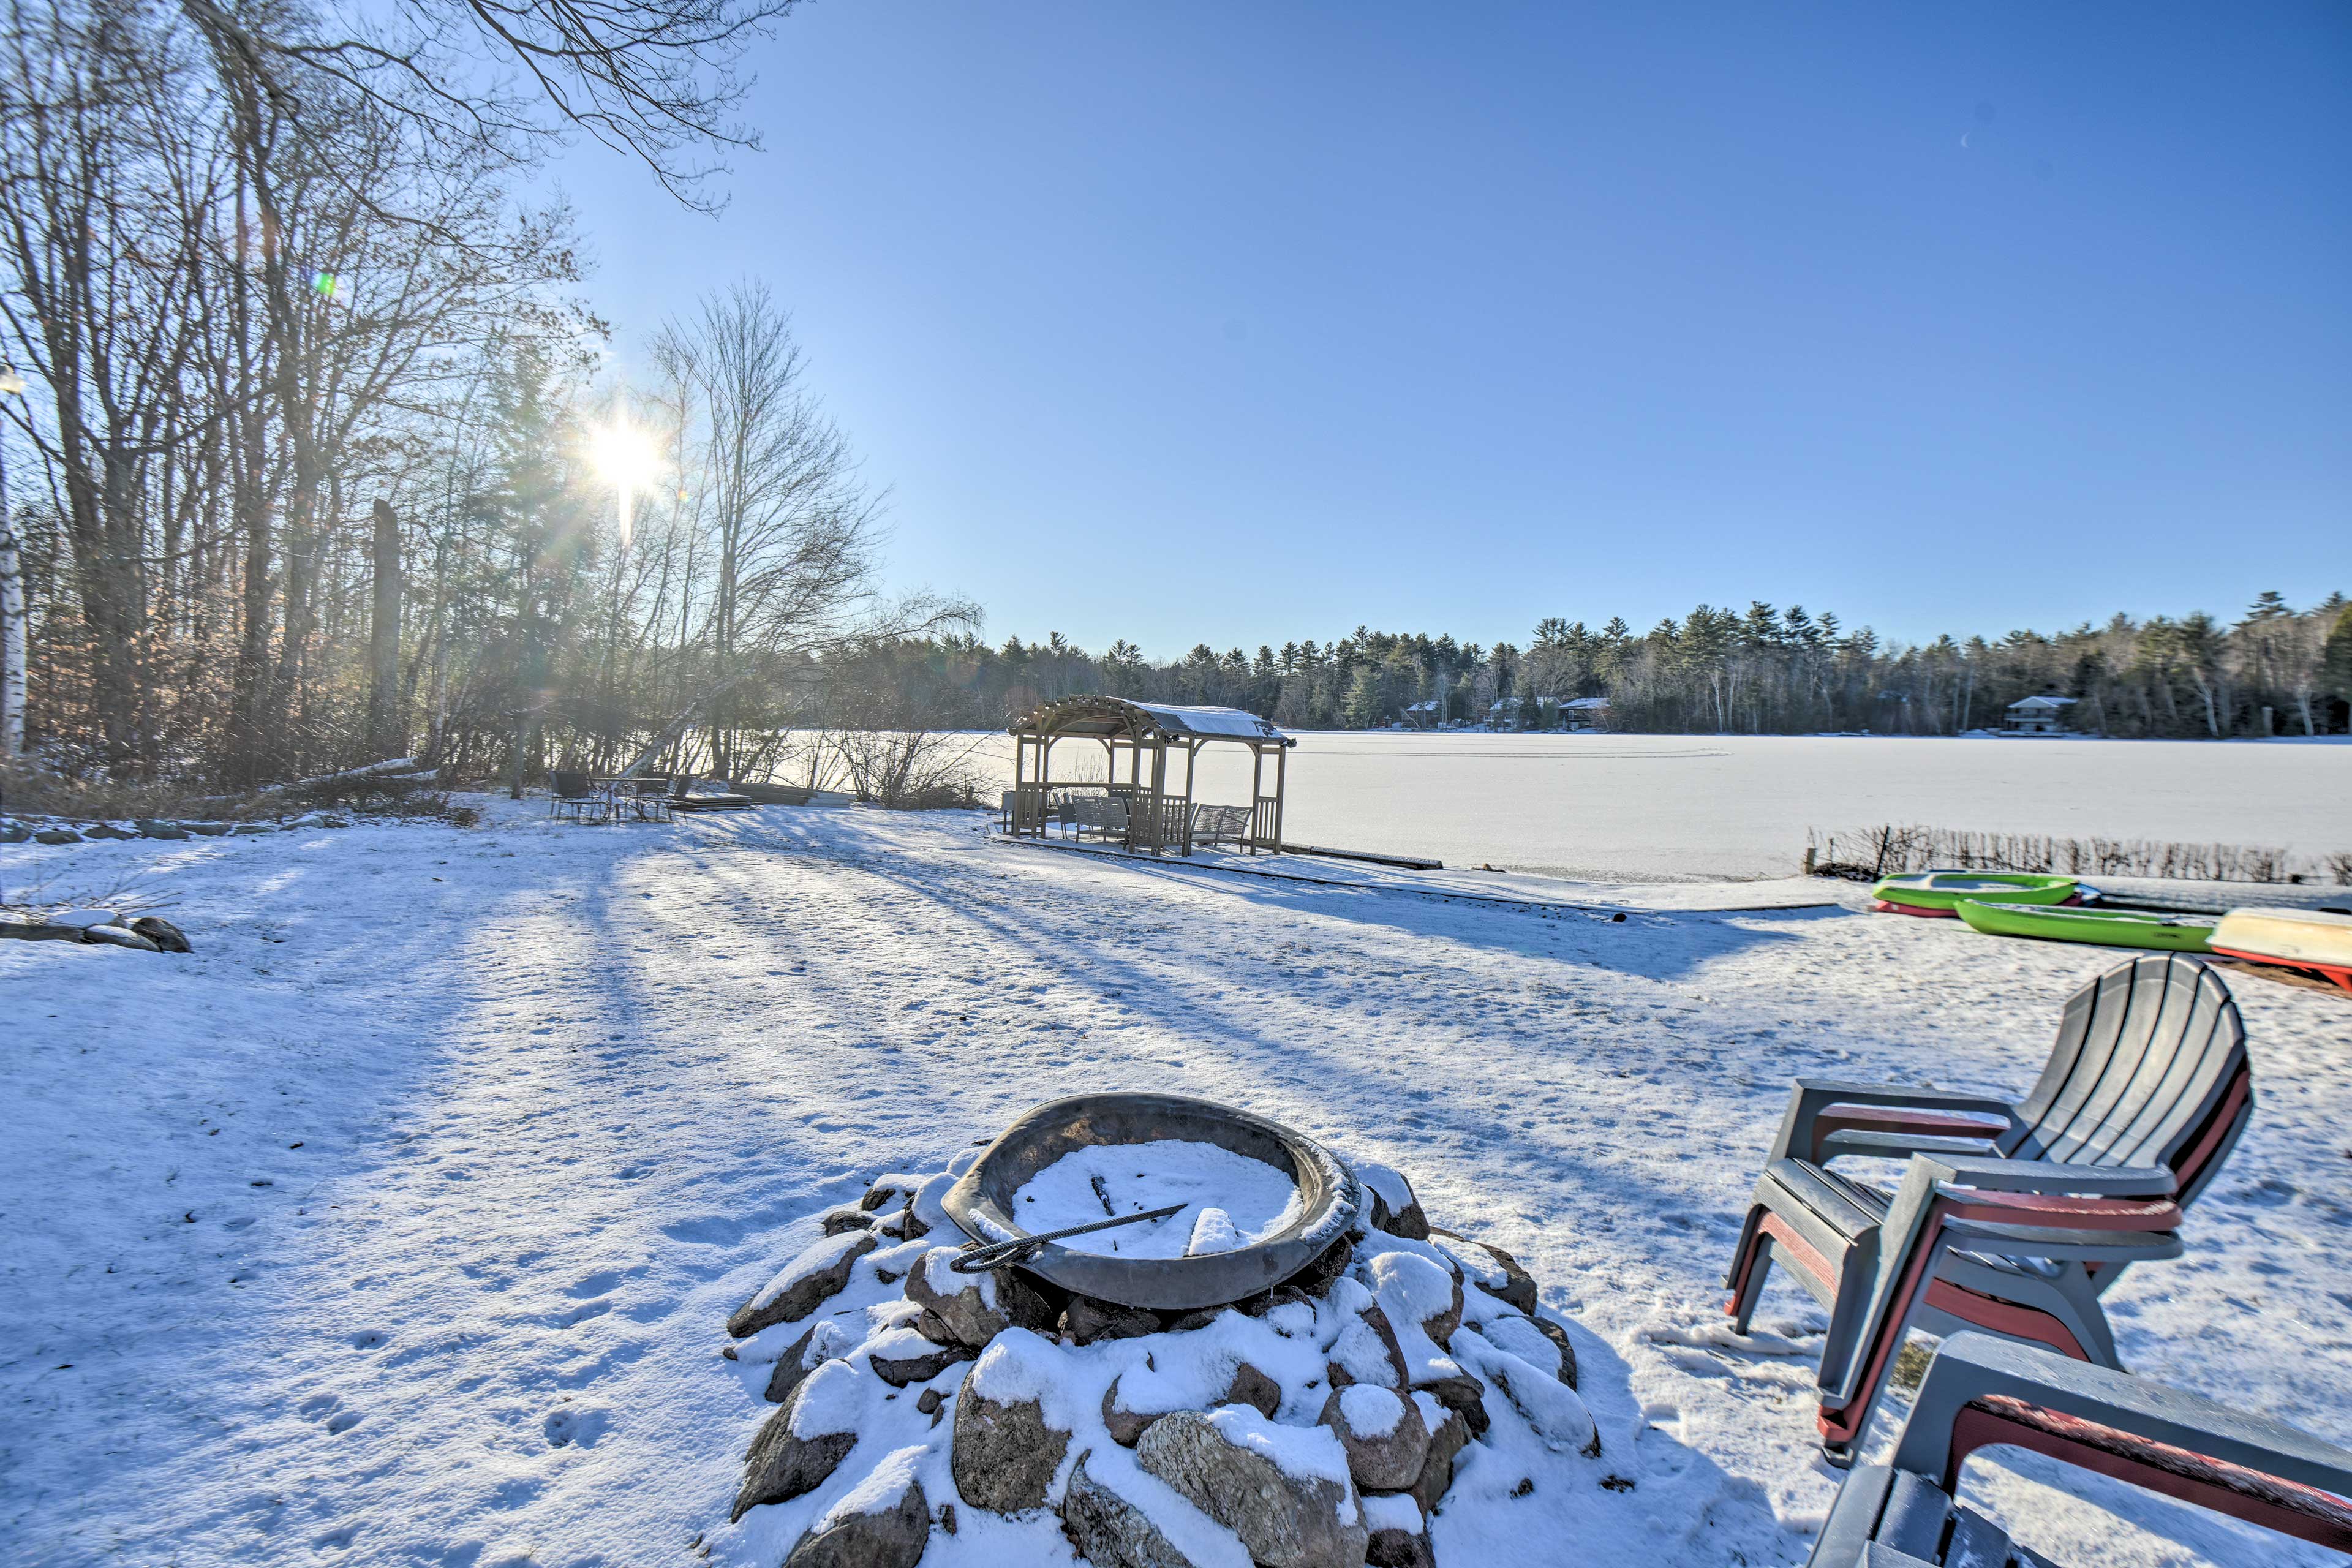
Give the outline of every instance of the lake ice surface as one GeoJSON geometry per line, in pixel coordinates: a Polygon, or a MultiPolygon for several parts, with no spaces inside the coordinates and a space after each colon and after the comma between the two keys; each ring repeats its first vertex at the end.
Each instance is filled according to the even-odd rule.
{"type": "Polygon", "coordinates": [[[1033,1234],[1096,1222],[1118,1215],[1136,1214],[1181,1202],[1186,1207],[1165,1218],[1072,1237],[1059,1244],[1073,1250],[1141,1258],[1173,1258],[1186,1256],[1199,1221],[1209,1212],[1221,1210],[1229,1225],[1207,1226],[1223,1242],[1215,1250],[1231,1250],[1255,1244],[1297,1216],[1299,1195],[1291,1175],[1264,1162],[1199,1141],[1162,1140],[1144,1143],[1100,1145],[1073,1151],[1037,1173],[1015,1195],[1013,1218],[1033,1234]]]}
{"type": "MultiPolygon", "coordinates": [[[[1607,881],[1782,877],[1798,871],[1810,828],[1827,836],[1888,823],[2001,832],[2277,846],[2308,856],[2352,850],[2352,743],[1864,737],[1377,732],[1302,732],[1287,761],[1286,841],[1440,858],[1449,867],[1479,866],[1607,881]]],[[[1197,800],[1233,804],[1248,799],[1251,760],[1244,748],[1212,745],[1202,751],[1197,800]]],[[[1101,777],[1100,750],[1081,742],[1056,745],[1054,777],[1101,777]]],[[[994,736],[984,748],[1011,783],[1010,740],[994,736]]],[[[1171,759],[1171,783],[1181,787],[1181,762],[1171,759]]]]}

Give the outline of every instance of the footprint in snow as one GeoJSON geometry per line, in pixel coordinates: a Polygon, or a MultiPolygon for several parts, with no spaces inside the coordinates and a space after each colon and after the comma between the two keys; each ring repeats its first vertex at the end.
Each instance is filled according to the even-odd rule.
{"type": "Polygon", "coordinates": [[[568,1329],[583,1321],[610,1312],[614,1305],[610,1297],[597,1300],[583,1302],[578,1306],[546,1315],[545,1321],[552,1326],[562,1329],[568,1329]]]}
{"type": "Polygon", "coordinates": [[[369,1330],[352,1334],[351,1342],[354,1348],[364,1351],[380,1348],[389,1342],[391,1335],[382,1331],[369,1330]]]}
{"type": "Polygon", "coordinates": [[[610,1419],[608,1412],[595,1409],[586,1410],[562,1409],[550,1415],[543,1425],[549,1447],[559,1448],[575,1445],[582,1447],[593,1447],[609,1427],[610,1419]]]}

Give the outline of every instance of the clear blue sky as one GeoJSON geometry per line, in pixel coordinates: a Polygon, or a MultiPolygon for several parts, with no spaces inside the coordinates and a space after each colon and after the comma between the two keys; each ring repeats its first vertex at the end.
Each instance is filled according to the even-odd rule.
{"type": "Polygon", "coordinates": [[[1156,656],[1375,626],[1521,642],[1540,616],[1649,624],[1698,603],[1800,602],[1906,638],[2204,607],[2232,614],[2268,586],[2302,604],[2352,584],[2352,5],[1694,6],[957,5],[827,0],[793,15],[755,58],[765,153],[740,158],[719,221],[680,212],[632,164],[583,146],[560,170],[602,264],[592,296],[620,324],[625,360],[664,311],[743,274],[764,276],[790,305],[828,405],[891,493],[894,578],[978,598],[992,638],[1058,630],[1093,648],[1125,635],[1156,656]]]}

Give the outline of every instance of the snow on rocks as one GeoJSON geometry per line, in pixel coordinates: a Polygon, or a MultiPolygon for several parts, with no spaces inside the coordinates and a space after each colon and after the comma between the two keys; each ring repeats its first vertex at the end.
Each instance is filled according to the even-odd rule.
{"type": "MultiPolygon", "coordinates": [[[[752,1438],[732,1519],[761,1542],[793,1541],[783,1568],[904,1568],[912,1564],[1053,1560],[1066,1547],[1097,1568],[1355,1568],[1363,1563],[1434,1568],[1447,1531],[1507,1531],[1530,1488],[1552,1497],[1551,1511],[1617,1506],[1599,1470],[1597,1426],[1576,1390],[1565,1328],[1533,1310],[1533,1282],[1505,1256],[1461,1237],[1413,1238],[1373,1226],[1369,1214],[1309,1268],[1262,1295],[1221,1308],[1160,1312],[1079,1297],[1016,1268],[958,1275],[955,1249],[917,1237],[885,1247],[875,1216],[908,1217],[947,1237],[961,1234],[935,1205],[948,1176],[894,1173],[875,1182],[863,1200],[813,1215],[824,1235],[781,1270],[730,1321],[735,1360],[774,1363],[766,1388],[781,1404],[752,1438]]],[[[1390,1171],[1373,1189],[1417,1209],[1403,1177],[1390,1171]]]]}
{"type": "Polygon", "coordinates": [[[1368,1531],[1367,1561],[1374,1568],[1435,1568],[1422,1508],[1409,1493],[1367,1496],[1363,1500],[1368,1531]]]}
{"type": "Polygon", "coordinates": [[[730,1518],[737,1521],[752,1506],[793,1500],[814,1489],[832,1474],[857,1443],[857,1412],[862,1404],[859,1373],[848,1361],[828,1361],[796,1385],[785,1404],[771,1415],[754,1437],[746,1463],[746,1475],[730,1518]]]}
{"type": "Polygon", "coordinates": [[[951,1447],[952,1470],[959,1494],[978,1507],[1008,1515],[1043,1507],[1070,1441],[1072,1425],[1054,1408],[1063,1378],[1055,1348],[1027,1330],[1009,1329],[974,1364],[957,1397],[951,1447]]]}
{"type": "Polygon", "coordinates": [[[824,1239],[807,1249],[776,1275],[728,1321],[728,1332],[738,1338],[746,1338],[775,1324],[797,1321],[847,1285],[851,1268],[860,1258],[879,1246],[874,1235],[864,1232],[849,1232],[824,1239]]]}
{"type": "Polygon", "coordinates": [[[1364,1560],[1367,1534],[1346,1451],[1329,1428],[1279,1426],[1249,1408],[1225,1407],[1213,1412],[1178,1412],[1154,1424],[1137,1446],[1137,1463],[1234,1532],[1254,1561],[1269,1568],[1359,1568],[1364,1560]]]}
{"type": "Polygon", "coordinates": [[[1363,1491],[1396,1491],[1411,1487],[1420,1476],[1428,1455],[1430,1433],[1416,1403],[1388,1389],[1360,1384],[1333,1391],[1321,1412],[1321,1423],[1332,1430],[1344,1447],[1351,1477],[1363,1491]]]}
{"type": "Polygon", "coordinates": [[[919,1445],[889,1452],[856,1486],[838,1499],[790,1552],[784,1568],[915,1568],[928,1545],[931,1526],[930,1506],[916,1471],[926,1452],[919,1445]]]}
{"type": "Polygon", "coordinates": [[[1040,1331],[1051,1325],[1053,1313],[1043,1297],[1016,1270],[1002,1268],[976,1274],[958,1274],[951,1266],[958,1250],[944,1247],[931,1248],[907,1276],[906,1297],[924,1309],[916,1329],[941,1344],[978,1350],[1011,1326],[1040,1331]]]}
{"type": "Polygon", "coordinates": [[[1121,1473],[1104,1464],[1090,1450],[1074,1466],[1060,1509],[1064,1534],[1081,1559],[1097,1568],[1250,1568],[1250,1554],[1234,1536],[1165,1483],[1137,1467],[1121,1473]],[[1090,1472],[1089,1462],[1106,1472],[1101,1479],[1090,1472]]]}
{"type": "Polygon", "coordinates": [[[1426,1218],[1408,1179],[1389,1166],[1360,1161],[1353,1166],[1360,1182],[1372,1199],[1370,1220],[1371,1227],[1405,1239],[1426,1240],[1431,1232],[1426,1218]]]}

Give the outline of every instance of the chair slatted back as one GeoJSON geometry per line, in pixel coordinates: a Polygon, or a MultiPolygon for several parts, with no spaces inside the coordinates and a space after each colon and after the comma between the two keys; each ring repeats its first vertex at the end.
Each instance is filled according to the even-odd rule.
{"type": "Polygon", "coordinates": [[[560,798],[573,799],[584,797],[589,794],[589,776],[586,773],[559,769],[551,771],[556,794],[560,798]]]}
{"type": "Polygon", "coordinates": [[[2168,1165],[2179,1176],[2183,1202],[2194,1194],[2252,1110],[2251,1071],[2242,1018],[2226,985],[2211,969],[2189,958],[2151,953],[2105,973],[2067,1002],[2051,1058],[2039,1082],[2018,1110],[2026,1130],[2014,1155],[2094,1165],[2168,1165]]]}

